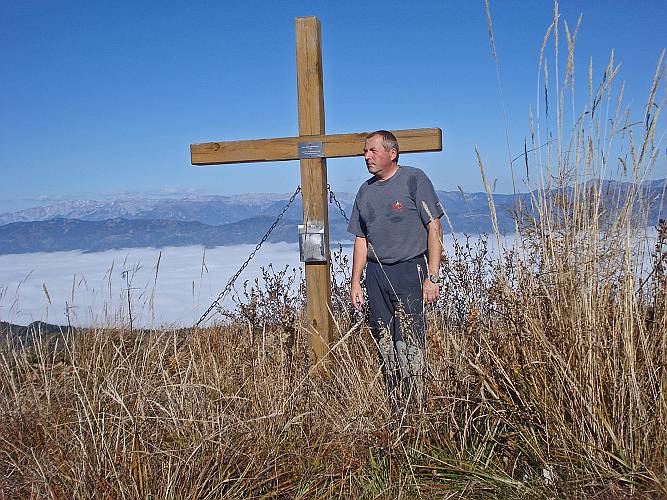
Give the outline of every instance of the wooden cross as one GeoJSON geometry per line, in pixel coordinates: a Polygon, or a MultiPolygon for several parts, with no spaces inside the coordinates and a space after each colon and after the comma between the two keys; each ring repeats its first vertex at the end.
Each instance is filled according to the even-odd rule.
{"type": "MultiPolygon", "coordinates": [[[[197,166],[255,162],[300,160],[303,218],[304,224],[323,225],[326,250],[326,262],[305,262],[307,306],[306,315],[307,327],[311,334],[311,354],[318,360],[326,356],[333,341],[333,325],[331,315],[331,295],[326,158],[362,156],[367,132],[331,135],[325,135],[324,106],[320,21],[315,17],[298,17],[296,21],[296,41],[299,137],[294,137],[195,144],[190,145],[192,164],[197,166]]],[[[442,151],[441,129],[436,128],[393,131],[398,140],[401,153],[412,152],[442,151]]]]}

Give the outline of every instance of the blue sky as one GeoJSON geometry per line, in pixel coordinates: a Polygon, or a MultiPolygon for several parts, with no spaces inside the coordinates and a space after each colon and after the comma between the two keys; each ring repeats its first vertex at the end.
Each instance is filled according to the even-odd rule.
{"type": "MultiPolygon", "coordinates": [[[[326,126],[328,134],[390,128],[441,127],[444,131],[444,152],[404,156],[401,163],[424,167],[438,189],[482,190],[473,147],[477,145],[498,192],[511,192],[502,109],[488,35],[484,1],[366,2],[175,2],[19,1],[0,3],[0,172],[0,199],[69,196],[88,198],[104,193],[189,191],[219,194],[292,191],[299,182],[298,161],[200,168],[189,165],[189,143],[297,135],[294,18],[306,15],[317,15],[322,22],[326,126]]],[[[661,51],[666,45],[667,2],[661,1],[563,1],[559,11],[572,28],[583,13],[576,51],[579,92],[585,94],[589,57],[599,77],[613,48],[626,84],[626,100],[640,114],[661,51]]],[[[490,1],[509,127],[510,147],[518,155],[528,132],[528,107],[535,104],[538,53],[544,33],[554,14],[551,1],[490,1]]],[[[354,192],[367,174],[361,158],[328,160],[329,180],[334,190],[354,192]]]]}

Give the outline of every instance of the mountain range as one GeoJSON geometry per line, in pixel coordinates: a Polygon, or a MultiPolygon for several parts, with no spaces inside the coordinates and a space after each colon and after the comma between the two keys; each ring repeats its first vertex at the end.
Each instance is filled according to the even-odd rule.
{"type": "MultiPolygon", "coordinates": [[[[0,214],[0,254],[78,250],[90,252],[121,248],[203,245],[208,247],[258,242],[286,205],[289,195],[269,193],[228,196],[211,195],[153,199],[136,197],[97,201],[67,201],[0,214]]],[[[470,234],[489,233],[493,230],[488,207],[487,193],[465,193],[461,191],[436,191],[454,231],[470,234]]],[[[518,203],[529,204],[531,194],[493,194],[500,231],[514,231],[513,214],[518,203]]],[[[283,241],[297,242],[297,224],[301,223],[301,201],[299,196],[286,212],[268,239],[273,242],[283,241]]],[[[641,186],[645,199],[649,200],[649,224],[655,224],[663,211],[662,204],[665,187],[665,179],[645,181],[641,186]]],[[[612,209],[625,196],[632,184],[606,180],[602,185],[603,198],[612,209]]],[[[350,240],[351,236],[346,231],[346,222],[336,206],[330,202],[329,211],[331,241],[350,240]]],[[[336,198],[349,216],[355,196],[349,193],[336,193],[336,198]]]]}
{"type": "Polygon", "coordinates": [[[9,340],[11,344],[18,346],[32,347],[36,339],[47,340],[46,344],[41,346],[50,351],[56,340],[76,331],[74,327],[63,326],[37,321],[33,322],[26,326],[17,325],[2,321],[0,321],[0,337],[9,340]]]}

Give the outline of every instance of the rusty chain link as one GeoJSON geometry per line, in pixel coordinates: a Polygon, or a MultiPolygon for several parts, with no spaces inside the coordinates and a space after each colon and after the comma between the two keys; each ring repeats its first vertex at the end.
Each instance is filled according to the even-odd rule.
{"type": "Polygon", "coordinates": [[[329,192],[329,203],[334,203],[340,212],[347,223],[349,223],[349,219],[346,214],[341,204],[331,189],[329,184],[327,184],[327,189],[329,192]]]}
{"type": "Polygon", "coordinates": [[[235,274],[230,278],[222,292],[219,295],[193,327],[198,327],[207,317],[214,308],[222,309],[221,302],[224,297],[232,288],[236,280],[251,261],[272,232],[276,227],[295,199],[298,194],[301,190],[301,186],[298,186],[286,205],[251,253],[235,274]]]}

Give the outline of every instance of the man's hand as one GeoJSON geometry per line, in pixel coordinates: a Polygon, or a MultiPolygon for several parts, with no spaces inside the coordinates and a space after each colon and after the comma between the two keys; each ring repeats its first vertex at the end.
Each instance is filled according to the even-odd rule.
{"type": "Polygon", "coordinates": [[[362,311],[363,306],[365,302],[361,286],[359,282],[353,282],[351,285],[351,300],[354,307],[357,311],[362,311]]]}
{"type": "Polygon", "coordinates": [[[367,243],[365,238],[358,236],[355,239],[353,253],[353,261],[351,281],[351,300],[354,307],[357,311],[361,311],[365,302],[360,282],[361,282],[363,271],[366,265],[367,259],[367,243]]]}
{"type": "Polygon", "coordinates": [[[423,300],[425,304],[429,304],[434,303],[438,300],[439,294],[439,285],[432,282],[427,278],[423,283],[423,300]]]}

